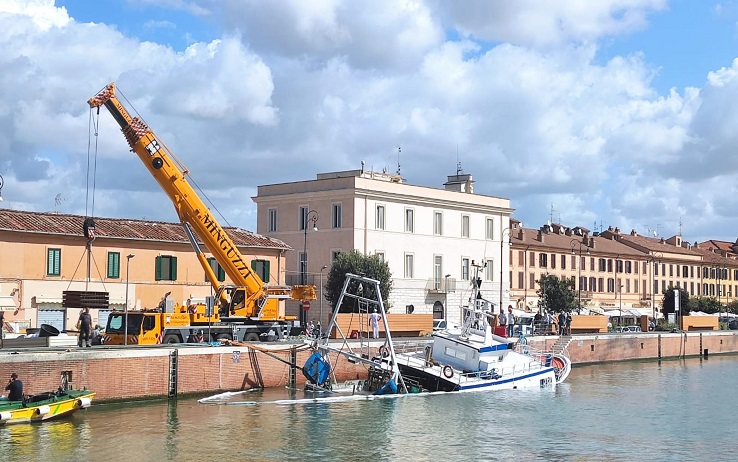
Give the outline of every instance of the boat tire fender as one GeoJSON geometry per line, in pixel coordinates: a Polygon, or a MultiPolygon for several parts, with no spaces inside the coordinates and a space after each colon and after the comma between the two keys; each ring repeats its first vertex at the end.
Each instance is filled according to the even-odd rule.
{"type": "Polygon", "coordinates": [[[50,412],[50,408],[48,405],[44,405],[37,408],[34,413],[39,416],[42,416],[47,414],[50,412]]]}
{"type": "Polygon", "coordinates": [[[454,370],[452,366],[448,365],[447,365],[443,367],[442,371],[443,375],[447,378],[449,378],[453,377],[454,373],[454,370]]]}
{"type": "Polygon", "coordinates": [[[81,408],[86,408],[90,407],[91,403],[91,399],[87,397],[83,397],[79,399],[78,398],[76,405],[81,408]]]}
{"type": "Polygon", "coordinates": [[[387,344],[382,344],[384,345],[380,346],[378,350],[382,358],[387,358],[390,354],[389,348],[388,348],[387,344]]]}
{"type": "Polygon", "coordinates": [[[0,421],[6,421],[11,419],[12,415],[12,413],[10,412],[0,412],[0,421]]]}

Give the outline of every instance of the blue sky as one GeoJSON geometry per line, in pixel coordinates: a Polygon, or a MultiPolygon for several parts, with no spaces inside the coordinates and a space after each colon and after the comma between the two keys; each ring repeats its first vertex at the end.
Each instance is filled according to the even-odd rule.
{"type": "MultiPolygon", "coordinates": [[[[463,171],[474,175],[476,193],[510,198],[517,218],[535,229],[552,217],[566,226],[616,226],[625,231],[657,230],[666,238],[681,232],[685,240],[736,240],[738,196],[738,121],[738,63],[738,5],[736,1],[601,0],[596,2],[502,1],[472,0],[462,3],[427,0],[356,2],[345,0],[109,0],[101,3],[78,0],[4,0],[0,5],[0,173],[5,179],[2,207],[84,214],[89,205],[86,178],[89,112],[85,101],[111,80],[182,161],[231,225],[256,229],[254,197],[257,185],[312,179],[317,173],[358,168],[363,160],[370,169],[396,171],[398,145],[402,147],[402,173],[408,183],[440,188],[460,161],[463,171]]],[[[171,204],[129,150],[112,119],[101,114],[94,215],[177,221],[171,204]]]]}

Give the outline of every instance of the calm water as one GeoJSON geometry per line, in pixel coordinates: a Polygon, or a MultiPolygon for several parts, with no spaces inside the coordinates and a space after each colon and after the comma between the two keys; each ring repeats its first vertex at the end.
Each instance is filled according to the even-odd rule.
{"type": "MultiPolygon", "coordinates": [[[[615,460],[735,460],[738,437],[738,406],[734,391],[738,378],[738,357],[712,357],[708,360],[692,359],[680,361],[609,364],[574,368],[567,382],[555,390],[503,391],[324,404],[235,406],[198,404],[195,399],[140,404],[99,405],[63,421],[0,428],[0,461],[145,461],[354,460],[615,460]]],[[[248,393],[249,401],[284,398],[283,390],[248,393]]]]}

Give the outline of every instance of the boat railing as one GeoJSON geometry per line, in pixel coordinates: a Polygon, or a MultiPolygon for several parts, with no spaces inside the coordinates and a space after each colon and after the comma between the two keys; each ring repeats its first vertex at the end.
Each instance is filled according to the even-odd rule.
{"type": "Polygon", "coordinates": [[[545,366],[550,366],[553,358],[553,351],[549,350],[544,350],[525,344],[519,342],[515,344],[514,351],[518,353],[530,356],[537,362],[545,366]]]}

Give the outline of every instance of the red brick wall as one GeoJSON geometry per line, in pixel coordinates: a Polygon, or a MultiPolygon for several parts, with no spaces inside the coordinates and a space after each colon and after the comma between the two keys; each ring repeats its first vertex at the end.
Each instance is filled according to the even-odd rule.
{"type": "MultiPolygon", "coordinates": [[[[168,391],[170,352],[175,348],[162,347],[158,348],[98,349],[45,352],[24,352],[14,355],[5,354],[0,356],[0,380],[8,380],[12,372],[17,372],[24,385],[24,393],[29,394],[56,389],[60,385],[61,371],[72,371],[74,389],[85,387],[97,392],[96,401],[128,400],[166,396],[168,391]]],[[[573,363],[579,364],[639,359],[654,359],[659,357],[659,336],[661,340],[661,357],[698,356],[707,348],[711,354],[738,352],[738,334],[722,331],[679,334],[616,334],[575,336],[567,347],[573,363]]],[[[178,394],[203,394],[256,387],[258,382],[246,347],[178,347],[178,394]]],[[[258,364],[265,387],[285,387],[289,377],[289,366],[263,353],[257,353],[258,364]]],[[[339,381],[366,377],[367,366],[342,360],[336,366],[336,376],[339,381]]],[[[535,348],[550,349],[559,337],[529,338],[529,344],[535,348]]],[[[297,352],[297,365],[302,366],[310,354],[310,350],[297,352]]],[[[298,367],[296,375],[298,389],[304,385],[305,379],[298,367]]],[[[272,353],[285,360],[290,361],[289,351],[272,353]]]]}

